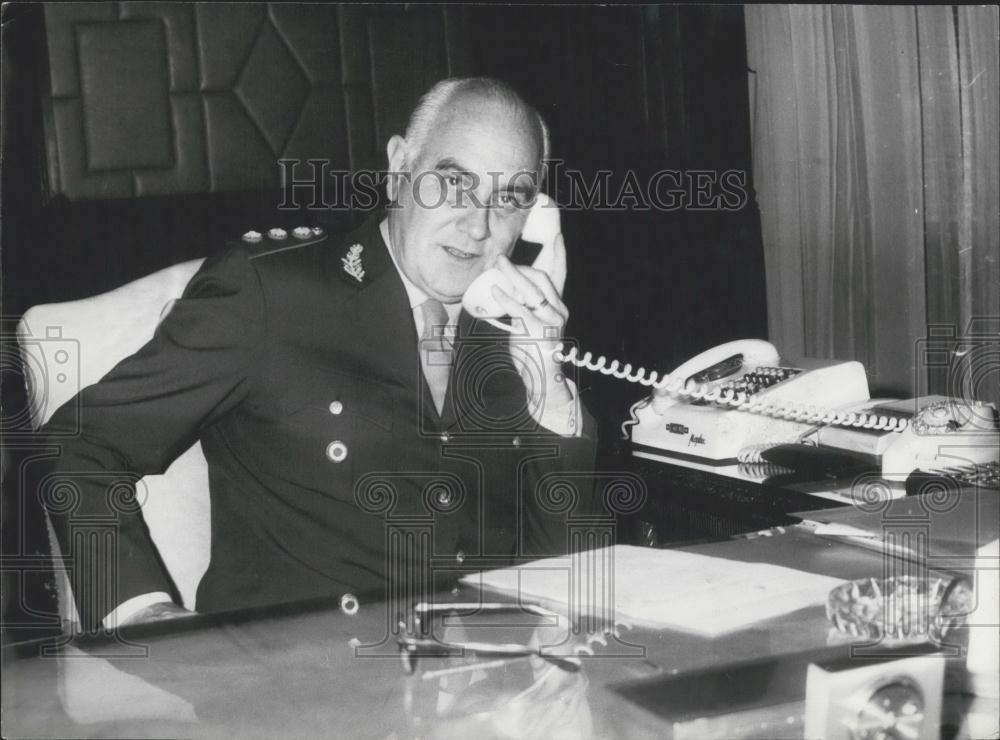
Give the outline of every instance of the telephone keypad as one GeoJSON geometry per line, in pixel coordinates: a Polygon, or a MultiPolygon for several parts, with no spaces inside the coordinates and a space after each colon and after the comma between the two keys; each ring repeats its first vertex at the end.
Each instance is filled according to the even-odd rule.
{"type": "Polygon", "coordinates": [[[729,390],[733,392],[750,396],[799,374],[802,371],[794,368],[772,367],[759,367],[754,370],[745,374],[739,378],[722,385],[721,390],[729,390]]]}

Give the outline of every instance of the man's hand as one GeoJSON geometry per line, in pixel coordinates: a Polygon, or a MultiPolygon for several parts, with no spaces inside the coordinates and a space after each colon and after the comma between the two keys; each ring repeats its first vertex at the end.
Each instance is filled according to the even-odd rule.
{"type": "Polygon", "coordinates": [[[553,244],[553,262],[552,275],[529,266],[514,265],[504,255],[498,258],[495,266],[511,280],[513,296],[498,286],[492,288],[492,295],[511,317],[516,329],[523,321],[523,333],[519,331],[512,333],[510,342],[512,358],[527,388],[530,403],[537,408],[543,408],[542,404],[560,405],[572,401],[572,395],[563,377],[560,365],[552,356],[560,343],[569,312],[561,298],[561,291],[566,277],[566,252],[562,234],[557,234],[553,244]]]}
{"type": "Polygon", "coordinates": [[[171,602],[159,602],[146,607],[140,610],[119,624],[119,626],[133,625],[142,623],[162,621],[187,616],[195,615],[198,612],[188,610],[171,602]]]}

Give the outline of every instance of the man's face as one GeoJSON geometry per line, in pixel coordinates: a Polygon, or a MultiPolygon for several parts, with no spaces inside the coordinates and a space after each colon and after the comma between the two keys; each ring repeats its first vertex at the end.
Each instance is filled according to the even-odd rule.
{"type": "Polygon", "coordinates": [[[398,178],[396,207],[389,210],[389,227],[394,253],[407,277],[430,296],[446,303],[458,302],[473,279],[493,264],[500,254],[508,255],[523,227],[535,190],[541,152],[530,121],[519,111],[499,102],[468,96],[452,103],[436,120],[431,135],[414,159],[407,143],[395,136],[389,147],[390,168],[405,175],[398,178]]]}

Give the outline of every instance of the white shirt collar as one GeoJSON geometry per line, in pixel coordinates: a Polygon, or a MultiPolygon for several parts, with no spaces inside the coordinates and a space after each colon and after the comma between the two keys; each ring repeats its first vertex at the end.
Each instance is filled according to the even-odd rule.
{"type": "MultiPolygon", "coordinates": [[[[393,263],[402,281],[407,294],[411,310],[417,309],[430,298],[424,291],[413,283],[406,275],[397,261],[392,248],[387,217],[379,225],[380,231],[393,263]]],[[[451,323],[456,323],[462,307],[461,302],[450,304],[443,304],[451,323]]]]}

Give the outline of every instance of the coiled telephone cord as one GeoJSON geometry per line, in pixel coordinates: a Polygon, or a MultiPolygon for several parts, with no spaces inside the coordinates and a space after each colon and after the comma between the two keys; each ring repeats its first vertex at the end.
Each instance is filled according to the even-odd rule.
{"type": "MultiPolygon", "coordinates": [[[[909,425],[909,419],[864,412],[856,412],[796,403],[769,402],[729,388],[710,388],[707,383],[688,389],[683,379],[671,380],[669,373],[660,377],[656,371],[648,371],[642,366],[635,371],[630,363],[621,365],[618,360],[609,361],[603,356],[593,359],[592,353],[586,352],[580,357],[575,346],[564,352],[564,346],[561,342],[555,353],[555,361],[571,363],[578,367],[659,390],[665,390],[670,396],[686,400],[702,400],[750,413],[809,424],[851,427],[882,431],[903,432],[909,425]]],[[[627,427],[639,423],[634,411],[648,404],[648,398],[636,403],[630,410],[632,419],[622,424],[623,435],[627,427]]]]}

